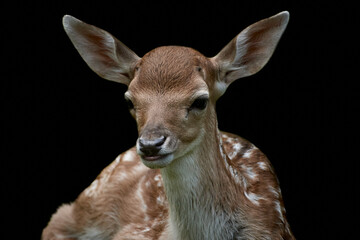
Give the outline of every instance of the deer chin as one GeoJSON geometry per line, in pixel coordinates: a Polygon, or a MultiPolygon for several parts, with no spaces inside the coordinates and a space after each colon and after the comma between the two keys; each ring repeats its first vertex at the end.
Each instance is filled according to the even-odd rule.
{"type": "Polygon", "coordinates": [[[149,156],[140,156],[142,163],[146,166],[153,169],[163,168],[169,165],[174,159],[174,154],[170,153],[172,154],[161,155],[149,156]]]}

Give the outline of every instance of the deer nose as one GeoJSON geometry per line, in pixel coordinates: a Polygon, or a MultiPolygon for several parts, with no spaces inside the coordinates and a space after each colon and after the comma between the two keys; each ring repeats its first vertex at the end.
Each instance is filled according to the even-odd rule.
{"type": "Polygon", "coordinates": [[[166,137],[164,136],[160,136],[160,137],[153,139],[148,139],[141,137],[139,139],[139,150],[146,156],[154,156],[158,154],[162,147],[166,139],[166,137]]]}

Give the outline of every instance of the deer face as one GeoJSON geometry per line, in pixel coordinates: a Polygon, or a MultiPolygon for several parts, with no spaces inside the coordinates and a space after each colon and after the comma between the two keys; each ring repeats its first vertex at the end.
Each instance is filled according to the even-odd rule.
{"type": "Polygon", "coordinates": [[[288,22],[289,12],[283,12],[253,24],[240,33],[213,58],[207,58],[193,49],[182,47],[160,47],[149,52],[143,58],[139,57],[122,43],[106,31],[85,23],[70,16],[64,16],[63,21],[64,28],[74,45],[90,68],[105,79],[128,85],[128,90],[124,95],[129,104],[130,111],[137,123],[139,135],[136,145],[137,151],[145,165],[152,168],[160,168],[166,166],[176,159],[188,153],[201,143],[210,126],[216,125],[215,102],[225,91],[230,84],[237,79],[251,75],[259,71],[267,62],[271,56],[288,22]]]}
{"type": "Polygon", "coordinates": [[[137,122],[139,137],[136,144],[138,154],[140,155],[143,163],[149,167],[164,167],[175,159],[186,154],[199,144],[206,131],[206,121],[214,110],[214,102],[211,98],[212,94],[210,90],[212,88],[211,84],[214,80],[214,69],[211,61],[199,53],[192,49],[183,47],[162,47],[153,50],[147,54],[136,64],[134,76],[125,95],[131,113],[137,122]]]}

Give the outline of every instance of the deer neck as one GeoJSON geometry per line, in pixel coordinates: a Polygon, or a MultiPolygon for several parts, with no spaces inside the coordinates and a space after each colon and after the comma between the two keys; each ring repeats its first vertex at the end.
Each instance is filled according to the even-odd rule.
{"type": "Polygon", "coordinates": [[[175,160],[172,164],[161,170],[167,197],[169,202],[170,210],[170,218],[169,227],[174,239],[222,239],[225,231],[230,234],[231,230],[218,227],[230,228],[228,223],[232,221],[231,210],[235,208],[230,204],[235,202],[233,194],[236,190],[230,188],[234,185],[229,183],[230,179],[225,166],[226,157],[224,156],[216,117],[214,121],[208,125],[200,145],[190,152],[182,157],[175,160]]]}

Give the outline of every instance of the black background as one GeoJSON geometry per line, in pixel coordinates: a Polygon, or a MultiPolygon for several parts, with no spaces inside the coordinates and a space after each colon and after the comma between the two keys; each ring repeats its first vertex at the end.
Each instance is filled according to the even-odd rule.
{"type": "Polygon", "coordinates": [[[13,236],[3,239],[38,239],[51,216],[61,204],[73,201],[82,190],[88,186],[101,170],[119,154],[134,145],[137,137],[136,123],[129,114],[123,97],[126,87],[100,78],[90,70],[74,48],[63,30],[61,21],[64,14],[69,14],[108,31],[141,56],[155,47],[166,45],[182,45],[194,48],[211,58],[246,26],[284,10],[290,11],[290,22],[272,58],[262,71],[253,76],[236,81],[218,102],[217,109],[220,129],[243,136],[255,144],[269,157],[277,172],[281,185],[289,222],[297,239],[350,239],[358,226],[359,202],[359,158],[356,152],[359,142],[359,134],[357,130],[359,109],[358,98],[359,90],[357,70],[359,63],[358,41],[359,23],[357,6],[351,6],[344,1],[312,2],[296,1],[195,1],[158,2],[94,1],[79,2],[31,1],[1,3],[1,121],[1,135],[2,139],[0,166],[3,231],[5,235],[13,236]]]}

